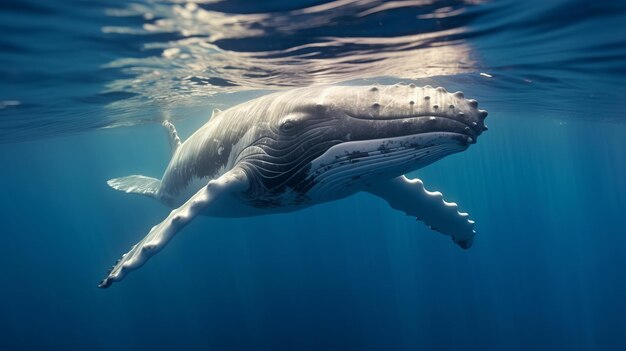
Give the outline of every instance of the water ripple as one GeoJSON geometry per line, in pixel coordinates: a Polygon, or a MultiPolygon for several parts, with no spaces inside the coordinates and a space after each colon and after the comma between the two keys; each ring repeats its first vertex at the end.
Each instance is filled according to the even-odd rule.
{"type": "Polygon", "coordinates": [[[121,58],[107,65],[132,74],[134,78],[112,82],[108,89],[136,92],[158,102],[180,104],[219,93],[253,89],[272,89],[320,84],[330,84],[353,79],[392,76],[411,79],[439,75],[449,75],[473,71],[474,63],[470,47],[461,40],[451,38],[464,32],[464,28],[473,18],[466,13],[468,6],[474,6],[468,1],[447,1],[445,7],[434,1],[350,1],[342,0],[281,12],[237,14],[221,12],[211,9],[211,4],[187,3],[183,5],[162,3],[135,4],[122,11],[108,11],[111,16],[143,16],[150,18],[140,27],[104,27],[103,32],[142,36],[154,33],[176,33],[182,36],[180,40],[148,42],[142,47],[148,50],[161,49],[161,55],[142,58],[121,58]],[[440,22],[444,18],[458,17],[456,21],[440,22]],[[150,94],[144,94],[146,85],[150,87],[150,94]]]}
{"type": "Polygon", "coordinates": [[[420,84],[440,84],[452,89],[466,90],[487,103],[496,104],[501,111],[567,112],[570,118],[620,119],[625,91],[622,83],[626,70],[626,36],[618,30],[626,18],[626,5],[620,1],[542,0],[515,1],[441,0],[345,0],[325,1],[315,0],[258,2],[249,0],[215,1],[139,0],[128,2],[66,0],[57,2],[29,0],[0,4],[0,102],[0,142],[11,142],[104,128],[154,122],[166,115],[181,117],[216,106],[224,108],[248,96],[270,90],[321,84],[411,81],[420,84]]]}

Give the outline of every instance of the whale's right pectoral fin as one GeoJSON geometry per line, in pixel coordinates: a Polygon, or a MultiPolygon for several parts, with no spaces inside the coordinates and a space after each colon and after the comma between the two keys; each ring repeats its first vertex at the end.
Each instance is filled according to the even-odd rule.
{"type": "Polygon", "coordinates": [[[121,280],[131,271],[139,268],[152,256],[162,249],[175,234],[198,215],[212,206],[217,204],[227,196],[233,196],[248,189],[249,183],[245,173],[239,169],[234,169],[220,177],[211,181],[180,207],[172,211],[165,220],[153,227],[146,236],[119,259],[99,285],[100,288],[107,288],[114,282],[121,280]]]}
{"type": "Polygon", "coordinates": [[[474,224],[467,213],[459,212],[457,204],[444,201],[441,193],[426,190],[422,181],[418,179],[408,179],[405,175],[373,185],[367,191],[386,200],[392,208],[405,212],[408,216],[414,216],[432,229],[452,237],[453,241],[461,247],[466,249],[471,247],[475,235],[474,224]]]}

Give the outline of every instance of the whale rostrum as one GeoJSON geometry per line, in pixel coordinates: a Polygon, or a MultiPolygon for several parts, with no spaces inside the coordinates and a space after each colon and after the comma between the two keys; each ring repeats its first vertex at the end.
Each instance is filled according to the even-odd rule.
{"type": "Polygon", "coordinates": [[[182,143],[171,121],[163,122],[172,148],[172,157],[161,179],[135,175],[108,180],[108,184],[117,190],[151,197],[174,209],[163,221],[152,228],[149,233],[115,264],[99,286],[105,288],[122,279],[131,271],[140,267],[146,260],[164,247],[171,238],[196,216],[241,217],[293,211],[317,204],[343,198],[359,192],[367,192],[387,201],[390,206],[420,220],[432,229],[447,235],[462,248],[470,248],[475,234],[474,222],[453,203],[445,202],[441,193],[427,191],[420,179],[408,179],[404,174],[421,168],[451,154],[466,150],[487,128],[484,122],[487,112],[479,109],[476,100],[466,99],[462,92],[451,93],[442,88],[418,87],[413,84],[398,84],[386,86],[334,86],[301,88],[263,96],[222,111],[216,110],[208,122],[182,143]]]}

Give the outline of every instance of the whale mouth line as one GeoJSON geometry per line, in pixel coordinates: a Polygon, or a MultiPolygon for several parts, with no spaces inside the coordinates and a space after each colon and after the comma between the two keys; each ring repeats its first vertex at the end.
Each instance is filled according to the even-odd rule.
{"type": "Polygon", "coordinates": [[[454,119],[443,114],[431,113],[420,114],[400,115],[376,115],[378,116],[370,115],[358,115],[352,114],[348,112],[345,112],[349,117],[358,119],[367,120],[391,120],[408,119],[424,117],[437,117],[441,118],[454,119]]]}
{"type": "Polygon", "coordinates": [[[445,115],[431,114],[433,113],[426,114],[408,115],[398,116],[400,115],[392,116],[364,116],[354,115],[349,113],[345,113],[348,117],[360,120],[377,121],[394,121],[405,120],[407,121],[425,119],[430,119],[434,118],[434,122],[438,119],[444,120],[448,120],[463,126],[464,128],[464,133],[452,132],[453,133],[464,135],[470,137],[475,141],[480,132],[476,130],[476,126],[473,126],[466,122],[445,115]]]}

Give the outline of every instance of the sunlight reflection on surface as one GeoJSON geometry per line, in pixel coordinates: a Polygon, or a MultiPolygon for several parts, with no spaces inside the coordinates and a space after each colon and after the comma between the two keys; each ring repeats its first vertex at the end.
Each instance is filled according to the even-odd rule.
{"type": "Polygon", "coordinates": [[[348,1],[342,0],[290,11],[268,13],[232,14],[207,9],[196,3],[176,4],[161,2],[129,5],[126,10],[108,10],[108,16],[142,16],[146,21],[142,27],[104,27],[103,32],[127,35],[147,36],[157,33],[176,33],[178,40],[145,42],[144,50],[159,50],[160,55],[136,58],[122,58],[110,62],[107,67],[119,69],[130,74],[130,78],[112,81],[108,86],[109,91],[122,91],[134,93],[138,97],[112,103],[110,107],[123,108],[137,99],[144,99],[165,106],[193,104],[197,101],[220,93],[337,83],[345,81],[386,76],[408,79],[473,72],[476,60],[469,45],[461,39],[465,27],[444,28],[438,24],[438,18],[461,16],[470,1],[458,1],[455,6],[437,6],[437,1],[348,1]],[[395,32],[386,29],[399,16],[406,22],[406,10],[411,10],[411,17],[414,24],[409,32],[404,28],[395,32]],[[350,27],[354,32],[340,37],[342,30],[331,31],[333,27],[350,27]]]}

